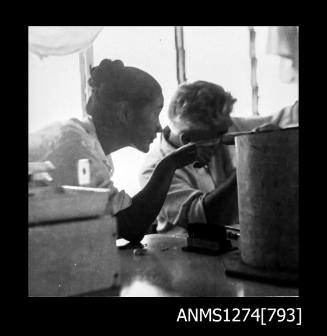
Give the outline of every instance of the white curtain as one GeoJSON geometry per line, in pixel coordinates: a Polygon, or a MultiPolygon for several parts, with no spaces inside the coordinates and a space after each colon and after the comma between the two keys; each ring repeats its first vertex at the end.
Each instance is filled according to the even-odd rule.
{"type": "Polygon", "coordinates": [[[292,83],[297,82],[298,78],[298,66],[299,31],[297,26],[274,26],[269,28],[268,34],[267,49],[267,53],[277,55],[281,57],[280,64],[280,78],[282,82],[287,83],[292,83]]]}
{"type": "Polygon", "coordinates": [[[42,58],[43,57],[55,55],[65,55],[81,51],[91,46],[93,42],[103,28],[103,26],[29,26],[29,50],[42,58]]]}

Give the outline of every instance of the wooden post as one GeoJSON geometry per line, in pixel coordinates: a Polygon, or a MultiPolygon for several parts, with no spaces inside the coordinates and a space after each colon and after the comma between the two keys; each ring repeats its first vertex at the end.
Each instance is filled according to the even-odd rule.
{"type": "Polygon", "coordinates": [[[175,38],[176,56],[177,74],[177,78],[178,84],[180,84],[186,81],[185,60],[184,40],[183,35],[183,27],[181,26],[176,26],[174,27],[175,33],[175,38]]]}
{"type": "Polygon", "coordinates": [[[79,53],[80,72],[81,80],[81,100],[82,104],[83,116],[87,115],[86,114],[86,104],[91,94],[91,89],[88,85],[88,80],[90,76],[90,72],[91,68],[93,65],[93,46],[92,46],[87,49],[79,53]]]}
{"type": "Polygon", "coordinates": [[[257,61],[255,49],[255,45],[256,33],[253,26],[249,26],[250,40],[250,49],[251,69],[251,77],[252,97],[252,114],[255,115],[259,115],[258,108],[258,104],[259,98],[258,93],[257,72],[257,61]]]}

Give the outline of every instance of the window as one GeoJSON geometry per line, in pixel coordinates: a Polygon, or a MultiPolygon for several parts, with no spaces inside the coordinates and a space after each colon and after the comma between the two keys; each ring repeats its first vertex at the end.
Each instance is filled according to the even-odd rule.
{"type": "MultiPolygon", "coordinates": [[[[252,107],[251,76],[249,49],[249,32],[247,26],[225,27],[218,27],[184,27],[184,43],[186,63],[186,76],[188,81],[193,81],[201,79],[214,82],[223,86],[226,90],[230,91],[237,101],[234,107],[234,114],[242,116],[252,116],[252,107]]],[[[285,84],[280,81],[279,72],[280,60],[279,56],[266,54],[268,27],[263,25],[262,27],[255,27],[256,35],[257,77],[259,89],[259,115],[267,115],[276,112],[286,106],[293,104],[298,97],[298,88],[297,84],[285,84]]]]}
{"type": "Polygon", "coordinates": [[[54,121],[67,119],[69,118],[82,116],[81,93],[81,89],[79,63],[79,55],[75,54],[64,56],[52,56],[41,59],[30,51],[29,56],[29,107],[29,132],[37,130],[54,121]]]}
{"type": "MultiPolygon", "coordinates": [[[[211,81],[221,85],[237,98],[234,110],[234,115],[250,116],[252,112],[249,45],[249,31],[247,26],[226,27],[222,26],[210,27],[196,27],[186,26],[184,30],[184,40],[186,75],[187,81],[202,80],[211,81]]],[[[173,26],[154,27],[108,26],[103,29],[96,39],[93,45],[95,66],[104,58],[123,60],[124,65],[138,67],[150,73],[162,85],[165,102],[160,118],[163,128],[167,123],[167,108],[170,100],[177,86],[175,37],[173,26]]],[[[78,53],[65,56],[48,57],[41,60],[36,55],[29,53],[29,132],[34,131],[53,121],[82,116],[80,67],[78,53]]],[[[259,88],[259,114],[264,115],[273,113],[288,105],[293,104],[298,97],[298,85],[281,83],[279,75],[280,57],[266,53],[268,26],[255,27],[256,35],[257,77],[259,88]]],[[[124,148],[112,154],[115,166],[114,181],[117,188],[124,189],[132,196],[139,191],[138,173],[144,158],[144,154],[132,148],[124,148]]]]}

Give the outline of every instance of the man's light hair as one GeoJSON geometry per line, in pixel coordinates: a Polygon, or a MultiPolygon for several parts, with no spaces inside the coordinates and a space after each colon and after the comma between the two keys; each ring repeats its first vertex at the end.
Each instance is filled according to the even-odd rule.
{"type": "Polygon", "coordinates": [[[222,87],[216,84],[204,81],[198,81],[191,83],[181,84],[172,99],[168,109],[169,126],[173,131],[198,130],[206,130],[214,128],[225,118],[231,113],[233,105],[236,100],[230,93],[225,91],[222,87]]]}

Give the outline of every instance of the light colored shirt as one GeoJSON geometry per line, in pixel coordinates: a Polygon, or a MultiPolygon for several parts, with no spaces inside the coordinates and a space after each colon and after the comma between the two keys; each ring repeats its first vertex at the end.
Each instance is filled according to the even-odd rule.
{"type": "Polygon", "coordinates": [[[94,125],[91,118],[87,118],[83,120],[71,119],[66,121],[54,123],[36,132],[29,134],[29,162],[49,161],[55,166],[55,170],[51,171],[50,175],[53,179],[53,184],[58,185],[66,185],[79,186],[78,181],[77,162],[81,159],[90,159],[90,187],[107,188],[111,190],[108,202],[107,213],[115,214],[131,205],[131,199],[123,190],[119,191],[113,186],[112,178],[114,171],[114,167],[110,155],[106,156],[97,137],[94,125]]]}
{"type": "MultiPolygon", "coordinates": [[[[157,232],[164,232],[169,231],[177,226],[186,228],[188,223],[207,223],[205,212],[203,206],[203,200],[206,194],[214,190],[229,177],[235,168],[235,150],[234,146],[220,145],[207,167],[199,168],[194,168],[192,164],[176,170],[173,178],[163,206],[157,218],[157,232]]],[[[238,117],[232,117],[233,124],[228,131],[233,132],[249,131],[257,127],[266,123],[273,123],[282,127],[292,124],[298,123],[298,107],[295,111],[294,107],[288,107],[273,115],[261,117],[244,118],[238,117]]],[[[177,149],[168,142],[164,132],[156,140],[146,157],[140,172],[140,183],[142,187],[147,183],[157,163],[168,154],[177,149]]]]}

